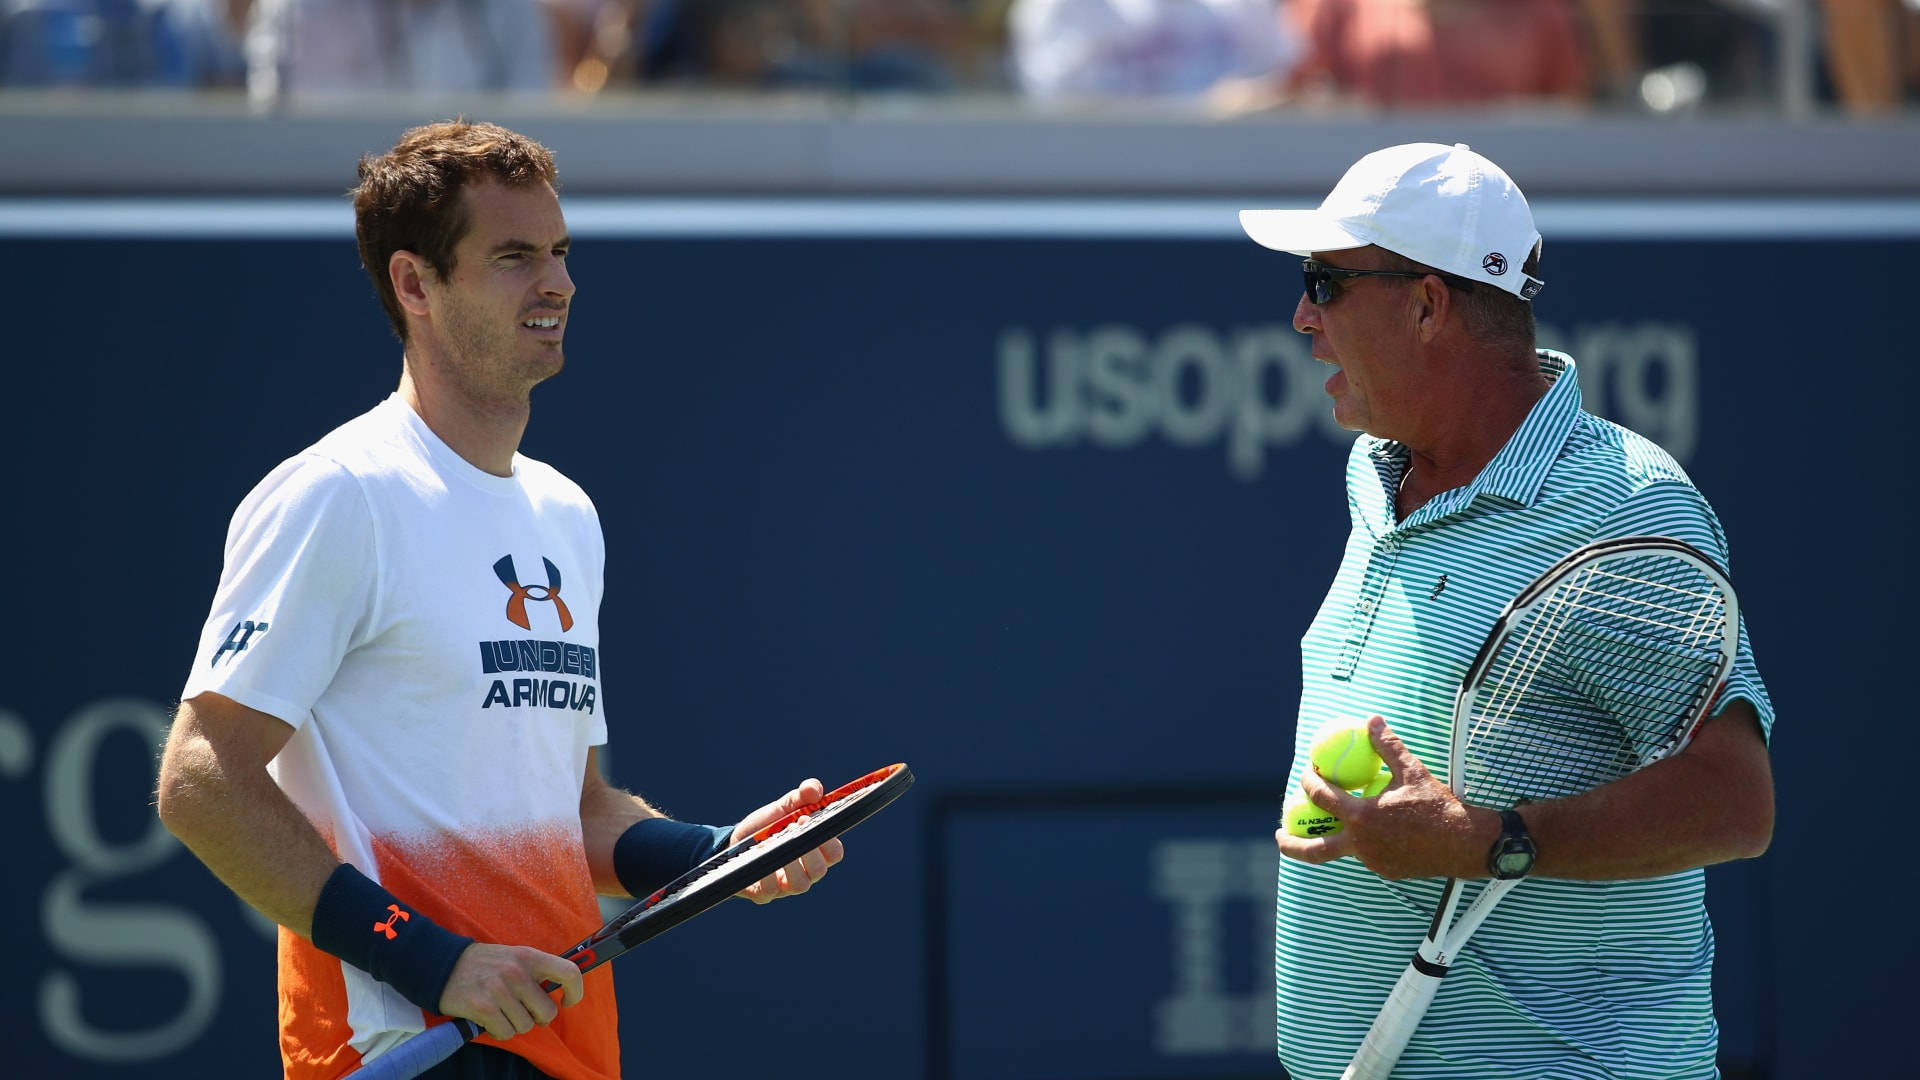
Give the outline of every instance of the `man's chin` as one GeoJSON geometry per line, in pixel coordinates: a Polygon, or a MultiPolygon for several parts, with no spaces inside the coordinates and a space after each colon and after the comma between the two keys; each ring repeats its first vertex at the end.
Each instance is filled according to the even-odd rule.
{"type": "Polygon", "coordinates": [[[530,373],[535,384],[551,378],[560,373],[564,367],[564,354],[556,347],[549,352],[536,358],[530,365],[530,373]]]}

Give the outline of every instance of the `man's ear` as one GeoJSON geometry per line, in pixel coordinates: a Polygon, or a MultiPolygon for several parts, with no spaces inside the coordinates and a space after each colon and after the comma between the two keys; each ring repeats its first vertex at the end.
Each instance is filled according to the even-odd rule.
{"type": "Polygon", "coordinates": [[[427,291],[427,283],[434,278],[434,272],[424,259],[412,252],[401,250],[391,254],[387,268],[397,301],[404,311],[424,318],[430,315],[431,307],[427,291]]]}
{"type": "Polygon", "coordinates": [[[1412,292],[1413,296],[1412,314],[1419,339],[1422,343],[1430,343],[1440,335],[1451,313],[1453,293],[1449,286],[1437,276],[1429,274],[1415,282],[1412,292]]]}

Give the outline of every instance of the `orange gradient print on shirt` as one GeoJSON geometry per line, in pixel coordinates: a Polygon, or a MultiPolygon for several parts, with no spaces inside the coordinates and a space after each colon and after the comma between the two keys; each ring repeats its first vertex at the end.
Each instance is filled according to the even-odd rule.
{"type": "MultiPolygon", "coordinates": [[[[529,945],[557,955],[599,926],[601,917],[577,822],[557,822],[539,826],[493,828],[427,837],[376,838],[372,846],[385,884],[452,931],[495,943],[529,945]]],[[[562,1012],[552,1024],[512,1038],[510,1049],[560,1080],[618,1077],[619,1061],[614,985],[610,969],[586,973],[585,999],[562,1012]]]]}
{"type": "MultiPolygon", "coordinates": [[[[536,947],[557,954],[598,927],[601,917],[577,826],[554,822],[540,827],[487,829],[419,837],[375,838],[372,845],[381,883],[447,929],[483,941],[536,947]]],[[[341,961],[314,948],[305,938],[283,933],[281,944],[282,1054],[289,1080],[333,1080],[360,1064],[360,1055],[346,1045],[354,1034],[341,1019],[349,1015],[341,961]]],[[[615,990],[610,968],[586,973],[586,996],[552,1022],[500,1044],[560,1080],[612,1080],[620,1075],[615,990]]]]}

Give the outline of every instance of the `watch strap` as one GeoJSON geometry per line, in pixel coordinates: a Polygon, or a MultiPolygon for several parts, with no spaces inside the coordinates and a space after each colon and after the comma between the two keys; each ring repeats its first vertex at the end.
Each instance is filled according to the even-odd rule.
{"type": "Polygon", "coordinates": [[[1489,852],[1488,865],[1490,874],[1497,879],[1510,880],[1530,874],[1537,853],[1534,843],[1524,821],[1517,810],[1509,808],[1498,811],[1502,827],[1501,834],[1489,852]],[[1527,857],[1527,867],[1516,874],[1504,870],[1501,864],[1502,856],[1523,852],[1527,857]]]}

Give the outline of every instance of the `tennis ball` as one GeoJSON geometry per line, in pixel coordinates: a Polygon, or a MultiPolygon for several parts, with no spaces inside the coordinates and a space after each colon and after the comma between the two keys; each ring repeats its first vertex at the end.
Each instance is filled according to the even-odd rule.
{"type": "Polygon", "coordinates": [[[1360,796],[1370,798],[1380,795],[1390,784],[1392,780],[1392,772],[1383,766],[1373,779],[1360,792],[1360,796]]]}
{"type": "Polygon", "coordinates": [[[1301,796],[1287,806],[1284,816],[1284,824],[1291,835],[1307,838],[1329,835],[1342,831],[1343,825],[1340,819],[1301,796]]]}
{"type": "Polygon", "coordinates": [[[1311,748],[1310,760],[1321,775],[1334,786],[1346,790],[1361,789],[1370,783],[1382,766],[1382,761],[1371,745],[1365,725],[1346,721],[1335,721],[1322,728],[1311,748]]]}

